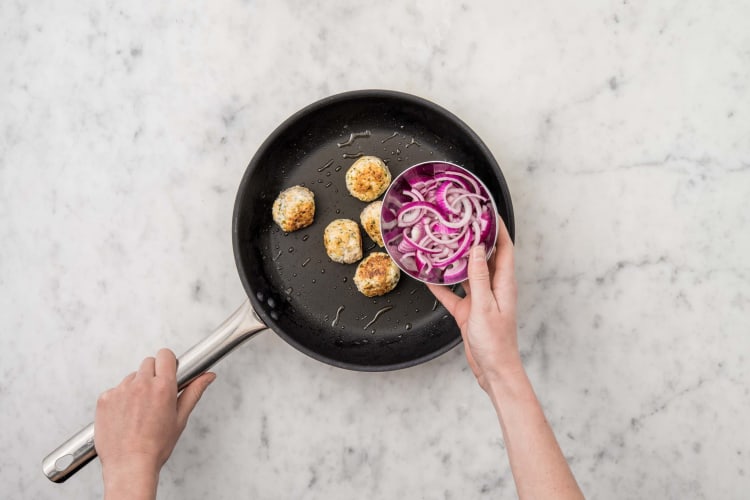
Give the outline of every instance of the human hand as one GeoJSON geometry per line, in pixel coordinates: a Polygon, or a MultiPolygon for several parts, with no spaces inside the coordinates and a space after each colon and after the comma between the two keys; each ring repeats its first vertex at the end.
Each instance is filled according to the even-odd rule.
{"type": "Polygon", "coordinates": [[[472,248],[468,268],[468,280],[462,284],[466,294],[465,298],[460,297],[444,286],[428,285],[430,290],[456,320],[463,338],[468,362],[481,387],[488,392],[491,383],[507,374],[523,370],[518,349],[516,317],[516,299],[517,295],[514,271],[513,244],[502,219],[498,218],[498,237],[495,254],[488,265],[484,247],[480,245],[472,248]]]}
{"type": "Polygon", "coordinates": [[[161,349],[156,356],[144,359],[138,371],[126,376],[118,386],[103,393],[97,403],[95,418],[95,447],[101,460],[107,498],[120,498],[119,489],[126,488],[127,498],[154,498],[159,471],[170,455],[187,422],[189,416],[206,388],[216,378],[214,373],[205,373],[189,384],[178,397],[177,392],[176,369],[177,363],[174,354],[169,349],[161,349]],[[138,485],[142,487],[143,494],[138,493],[138,485]]]}

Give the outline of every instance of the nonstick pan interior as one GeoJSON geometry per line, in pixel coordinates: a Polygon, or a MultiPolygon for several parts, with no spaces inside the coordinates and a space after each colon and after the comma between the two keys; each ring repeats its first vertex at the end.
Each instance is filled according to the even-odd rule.
{"type": "MultiPolygon", "coordinates": [[[[413,164],[430,160],[445,160],[461,165],[478,175],[491,190],[512,237],[514,232],[512,205],[506,184],[494,158],[478,137],[456,117],[428,101],[405,94],[387,91],[356,91],[330,97],[311,105],[289,118],[266,140],[248,166],[237,195],[233,225],[233,240],[235,257],[242,282],[257,313],[266,324],[294,347],[317,359],[336,366],[363,371],[392,370],[421,363],[449,350],[461,341],[457,325],[424,285],[403,274],[396,289],[383,297],[367,298],[358,292],[352,280],[357,266],[333,263],[326,255],[322,234],[327,224],[338,217],[357,221],[366,204],[348,194],[343,176],[358,154],[375,155],[385,160],[394,177],[413,164]],[[315,192],[316,214],[312,226],[286,234],[272,221],[271,206],[280,191],[294,185],[303,185],[315,192]],[[350,145],[341,145],[354,135],[350,145]]],[[[382,250],[362,231],[364,254],[382,250]]]]}

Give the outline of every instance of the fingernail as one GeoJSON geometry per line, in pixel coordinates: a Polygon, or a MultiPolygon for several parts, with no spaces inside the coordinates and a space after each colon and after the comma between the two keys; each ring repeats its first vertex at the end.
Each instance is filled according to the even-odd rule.
{"type": "Polygon", "coordinates": [[[206,385],[207,386],[214,382],[216,379],[216,374],[212,373],[211,372],[211,376],[207,378],[209,379],[206,385]]]}
{"type": "Polygon", "coordinates": [[[473,260],[484,260],[486,259],[485,250],[483,245],[478,245],[474,247],[473,247],[471,252],[471,256],[473,260]]]}

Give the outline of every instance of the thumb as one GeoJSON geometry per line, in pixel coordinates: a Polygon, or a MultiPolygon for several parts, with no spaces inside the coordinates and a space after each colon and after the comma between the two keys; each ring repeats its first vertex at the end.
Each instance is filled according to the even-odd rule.
{"type": "Polygon", "coordinates": [[[476,304],[482,307],[490,303],[493,298],[490,281],[490,274],[486,258],[486,254],[484,246],[480,244],[471,249],[468,270],[468,275],[472,298],[472,304],[476,304]]]}
{"type": "Polygon", "coordinates": [[[177,418],[182,429],[187,423],[190,414],[200,399],[207,387],[215,380],[216,376],[214,373],[208,372],[203,374],[191,382],[182,392],[178,398],[177,403],[177,418]]]}

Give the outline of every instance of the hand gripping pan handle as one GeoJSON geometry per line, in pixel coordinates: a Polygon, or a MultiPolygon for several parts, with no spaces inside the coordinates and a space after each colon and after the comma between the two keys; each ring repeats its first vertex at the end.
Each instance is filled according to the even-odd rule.
{"type": "MultiPolygon", "coordinates": [[[[210,335],[196,344],[178,358],[177,378],[178,390],[182,389],[241,344],[259,332],[267,328],[260,320],[252,308],[250,303],[247,299],[235,312],[210,335]]],[[[97,456],[94,444],[94,423],[92,422],[62,444],[42,460],[42,468],[44,473],[51,481],[60,483],[65,481],[97,456]]]]}

